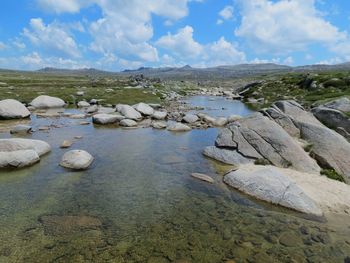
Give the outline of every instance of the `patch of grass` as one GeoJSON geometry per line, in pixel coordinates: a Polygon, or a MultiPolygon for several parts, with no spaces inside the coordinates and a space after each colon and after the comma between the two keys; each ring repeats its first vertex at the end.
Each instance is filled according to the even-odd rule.
{"type": "Polygon", "coordinates": [[[94,79],[87,76],[67,76],[47,74],[31,73],[7,73],[5,74],[0,74],[0,82],[6,82],[8,87],[0,87],[0,100],[5,99],[16,99],[24,103],[29,103],[35,98],[40,95],[46,95],[58,97],[71,104],[81,100],[101,99],[103,104],[116,104],[120,103],[129,104],[134,104],[139,102],[152,103],[157,103],[161,102],[160,93],[157,94],[153,89],[126,89],[123,87],[130,86],[129,80],[118,77],[109,77],[94,79]],[[84,96],[76,96],[77,91],[84,91],[84,96]],[[107,89],[111,89],[108,93],[107,89]]]}
{"type": "Polygon", "coordinates": [[[306,152],[311,152],[312,148],[313,148],[313,144],[307,144],[303,147],[306,152]]]}
{"type": "Polygon", "coordinates": [[[323,169],[321,172],[321,174],[328,177],[328,178],[342,182],[345,182],[342,176],[335,171],[336,170],[330,169],[323,169]]]}
{"type": "Polygon", "coordinates": [[[260,158],[260,159],[255,160],[254,164],[257,165],[263,165],[264,166],[272,164],[268,161],[268,160],[260,158]]]}

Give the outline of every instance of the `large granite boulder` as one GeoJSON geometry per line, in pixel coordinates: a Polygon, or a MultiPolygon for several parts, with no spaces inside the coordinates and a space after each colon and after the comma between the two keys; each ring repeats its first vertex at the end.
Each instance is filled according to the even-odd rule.
{"type": "Polygon", "coordinates": [[[350,133],[350,118],[342,112],[338,110],[324,107],[318,107],[313,109],[312,108],[312,112],[318,120],[328,127],[333,129],[342,128],[347,132],[350,133]]]}
{"type": "Polygon", "coordinates": [[[0,168],[20,168],[32,165],[40,161],[40,157],[45,154],[51,151],[50,145],[45,142],[37,140],[23,139],[0,139],[0,168]]]}
{"type": "Polygon", "coordinates": [[[284,168],[290,167],[299,171],[313,173],[319,173],[320,169],[317,164],[285,130],[275,122],[260,114],[256,114],[237,121],[227,129],[223,129],[220,133],[215,144],[219,147],[228,148],[234,153],[237,152],[243,156],[248,158],[259,159],[266,159],[273,165],[284,168]]]}
{"type": "Polygon", "coordinates": [[[89,168],[89,167],[92,163],[94,159],[92,155],[85,151],[81,150],[71,150],[73,151],[66,152],[63,156],[61,161],[60,166],[70,169],[75,170],[85,170],[89,168]]]}
{"type": "Polygon", "coordinates": [[[133,108],[137,111],[141,113],[142,115],[149,116],[153,114],[154,113],[154,109],[150,106],[147,104],[143,103],[139,103],[133,106],[133,108]]]}
{"type": "Polygon", "coordinates": [[[303,107],[293,101],[281,101],[275,103],[273,107],[277,108],[293,121],[293,122],[299,130],[301,139],[307,141],[311,147],[311,155],[319,164],[322,168],[333,169],[338,173],[343,176],[345,181],[350,185],[350,159],[347,157],[350,156],[350,144],[343,136],[347,137],[348,132],[343,128],[348,127],[346,124],[346,117],[338,111],[329,109],[322,107],[313,110],[314,114],[326,123],[336,125],[342,125],[343,127],[335,127],[342,135],[330,129],[324,125],[310,112],[305,111],[303,107]],[[326,116],[330,117],[326,121],[326,116]]]}
{"type": "Polygon", "coordinates": [[[4,100],[0,100],[0,119],[14,119],[25,118],[30,116],[30,113],[28,109],[20,102],[16,100],[12,99],[8,99],[4,100]]]}
{"type": "Polygon", "coordinates": [[[327,168],[334,169],[338,173],[343,176],[344,180],[350,185],[350,143],[342,136],[336,132],[322,125],[322,126],[307,123],[303,123],[300,127],[301,134],[301,138],[309,142],[312,146],[311,154],[318,162],[322,167],[327,168]]]}
{"type": "Polygon", "coordinates": [[[231,172],[224,177],[224,182],[233,187],[243,192],[262,200],[298,211],[309,214],[321,216],[322,212],[314,200],[309,197],[294,181],[284,174],[278,168],[270,166],[249,166],[249,168],[244,168],[231,172]]]}
{"type": "Polygon", "coordinates": [[[137,111],[132,107],[128,105],[124,105],[120,104],[116,106],[116,110],[120,113],[127,119],[137,120],[141,120],[142,118],[142,117],[141,113],[137,111]]]}
{"type": "Polygon", "coordinates": [[[61,108],[65,106],[66,105],[64,101],[62,99],[45,95],[41,95],[34,99],[30,104],[32,106],[38,109],[45,108],[61,108]]]}
{"type": "Polygon", "coordinates": [[[345,97],[339,99],[332,101],[331,101],[323,105],[325,107],[341,111],[346,113],[350,112],[350,99],[349,99],[345,97]]]}

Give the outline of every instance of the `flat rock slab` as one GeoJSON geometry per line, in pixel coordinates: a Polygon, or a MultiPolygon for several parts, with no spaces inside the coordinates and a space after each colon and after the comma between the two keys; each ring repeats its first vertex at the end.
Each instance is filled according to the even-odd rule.
{"type": "Polygon", "coordinates": [[[94,159],[88,152],[81,150],[73,150],[68,152],[63,155],[62,160],[60,164],[63,167],[74,170],[85,170],[89,168],[89,167],[92,163],[94,159]]]}
{"type": "Polygon", "coordinates": [[[323,213],[315,201],[305,193],[305,191],[301,188],[292,180],[284,174],[278,168],[270,166],[251,166],[250,164],[249,168],[246,167],[230,173],[224,177],[224,182],[233,187],[239,190],[257,198],[274,204],[283,206],[301,212],[321,216],[323,213]]]}
{"type": "Polygon", "coordinates": [[[234,150],[224,149],[218,148],[214,146],[207,146],[203,152],[204,155],[211,158],[216,160],[225,164],[233,165],[237,165],[238,166],[242,164],[252,163],[255,161],[252,159],[250,159],[243,156],[236,151],[234,150]]]}
{"type": "Polygon", "coordinates": [[[207,175],[199,173],[192,173],[191,176],[197,179],[210,183],[214,183],[214,179],[207,175]]]}

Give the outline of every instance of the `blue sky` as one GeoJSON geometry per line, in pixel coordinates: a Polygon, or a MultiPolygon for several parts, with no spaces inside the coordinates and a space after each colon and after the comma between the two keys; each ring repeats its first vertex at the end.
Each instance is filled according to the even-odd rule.
{"type": "Polygon", "coordinates": [[[332,64],[350,61],[350,1],[336,0],[159,0],[3,0],[0,4],[0,68],[25,69],[38,69],[44,67],[76,68],[89,67],[115,71],[143,66],[157,67],[162,66],[183,66],[187,64],[196,67],[206,67],[247,63],[260,63],[271,62],[295,66],[307,64],[332,64]]]}

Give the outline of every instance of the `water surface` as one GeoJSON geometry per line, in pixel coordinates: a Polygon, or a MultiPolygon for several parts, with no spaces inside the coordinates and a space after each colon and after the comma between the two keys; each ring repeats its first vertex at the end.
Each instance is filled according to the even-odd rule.
{"type": "MultiPolygon", "coordinates": [[[[345,224],[336,228],[326,222],[311,219],[300,214],[260,202],[225,186],[222,182],[222,172],[230,167],[223,167],[203,157],[201,153],[204,147],[212,145],[217,135],[217,129],[196,130],[186,133],[178,133],[149,129],[124,130],[113,126],[80,126],[80,121],[63,118],[39,119],[32,117],[32,125],[36,128],[46,125],[51,127],[50,132],[38,131],[27,137],[48,141],[52,146],[52,152],[43,158],[39,164],[25,170],[0,172],[0,262],[227,262],[343,262],[350,253],[349,226],[345,224]],[[71,149],[87,149],[96,159],[89,171],[71,172],[57,165],[66,150],[58,148],[62,141],[67,139],[75,141],[71,149]],[[189,175],[194,172],[205,173],[216,179],[214,185],[199,181],[189,175]],[[73,138],[78,135],[84,137],[79,140],[73,138]]],[[[234,102],[240,107],[233,107],[218,114],[245,114],[244,105],[234,102]]],[[[201,99],[193,99],[193,105],[198,106],[197,101],[206,102],[201,99]]],[[[10,137],[9,133],[0,133],[1,138],[10,137]]],[[[213,102],[207,99],[208,106],[213,102]]]]}

